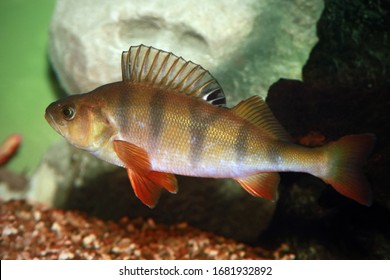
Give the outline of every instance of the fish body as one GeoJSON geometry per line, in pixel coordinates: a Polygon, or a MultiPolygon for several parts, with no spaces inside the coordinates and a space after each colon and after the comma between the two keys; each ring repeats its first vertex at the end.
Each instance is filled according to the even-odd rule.
{"type": "Polygon", "coordinates": [[[288,171],[309,173],[322,179],[341,193],[363,204],[367,205],[371,203],[371,194],[369,186],[359,169],[373,146],[374,136],[370,134],[345,136],[338,141],[318,148],[309,148],[293,144],[286,132],[275,118],[265,102],[258,95],[247,99],[230,109],[226,108],[224,94],[216,80],[200,66],[169,53],[141,45],[130,49],[122,54],[122,81],[102,86],[89,93],[71,96],[52,103],[46,110],[45,117],[55,130],[77,147],[88,151],[99,158],[119,166],[126,168],[135,193],[147,205],[152,207],[157,203],[162,187],[173,193],[177,192],[177,183],[173,174],[201,177],[226,178],[234,179],[253,195],[272,199],[276,199],[279,180],[278,172],[288,171]]]}

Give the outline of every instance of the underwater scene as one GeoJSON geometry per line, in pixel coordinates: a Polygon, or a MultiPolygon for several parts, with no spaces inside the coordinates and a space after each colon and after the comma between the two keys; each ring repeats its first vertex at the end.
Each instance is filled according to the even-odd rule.
{"type": "Polygon", "coordinates": [[[390,2],[385,0],[265,0],[197,1],[85,0],[45,0],[40,2],[3,0],[0,4],[0,33],[3,40],[0,51],[0,259],[137,259],[156,260],[203,259],[357,260],[390,259],[390,28],[390,2]]]}

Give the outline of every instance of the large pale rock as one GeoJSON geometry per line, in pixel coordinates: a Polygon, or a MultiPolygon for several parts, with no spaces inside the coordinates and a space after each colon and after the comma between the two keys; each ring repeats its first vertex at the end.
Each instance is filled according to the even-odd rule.
{"type": "Polygon", "coordinates": [[[37,202],[54,207],[66,207],[71,193],[76,189],[85,187],[87,181],[98,176],[99,174],[113,170],[116,167],[98,159],[88,153],[78,149],[70,145],[63,139],[52,145],[48,150],[37,169],[29,181],[28,188],[25,198],[33,202],[37,202]]]}
{"type": "Polygon", "coordinates": [[[87,91],[105,83],[120,80],[120,55],[123,50],[127,50],[130,45],[145,44],[169,51],[202,64],[208,68],[213,68],[231,53],[249,33],[252,29],[256,13],[255,1],[251,0],[213,1],[196,0],[184,1],[146,1],[138,0],[130,1],[116,0],[112,1],[98,0],[61,0],[57,2],[50,30],[50,57],[61,81],[66,90],[70,93],[87,91]]]}
{"type": "Polygon", "coordinates": [[[98,0],[58,0],[55,9],[50,29],[49,54],[55,70],[62,85],[69,94],[89,91],[100,85],[121,79],[120,54],[132,45],[145,44],[171,52],[195,62],[210,70],[222,84],[229,99],[236,101],[252,94],[265,95],[269,86],[280,77],[300,79],[301,69],[311,48],[316,43],[315,24],[322,8],[322,0],[309,1],[297,0],[290,1],[276,0],[261,1],[250,0],[210,1],[206,0],[170,1],[116,0],[112,1],[98,0]]]}

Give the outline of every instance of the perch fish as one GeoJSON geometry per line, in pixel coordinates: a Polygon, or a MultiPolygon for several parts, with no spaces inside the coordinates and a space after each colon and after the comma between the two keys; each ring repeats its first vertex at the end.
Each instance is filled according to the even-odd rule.
{"type": "Polygon", "coordinates": [[[122,81],[104,85],[88,93],[66,97],[49,105],[46,110],[45,118],[54,129],[76,147],[88,151],[100,159],[125,168],[135,193],[142,202],[150,207],[155,207],[163,188],[172,193],[177,193],[177,182],[174,174],[199,177],[228,178],[234,179],[247,191],[254,196],[276,200],[279,181],[278,172],[306,172],[318,177],[335,188],[340,193],[364,205],[371,205],[371,191],[367,181],[361,172],[361,166],[372,149],[375,138],[372,134],[349,135],[321,147],[311,148],[293,144],[288,134],[278,122],[265,102],[256,95],[242,101],[232,108],[226,108],[226,102],[223,90],[211,74],[199,65],[170,53],[142,45],[132,47],[127,51],[122,53],[122,81]]]}

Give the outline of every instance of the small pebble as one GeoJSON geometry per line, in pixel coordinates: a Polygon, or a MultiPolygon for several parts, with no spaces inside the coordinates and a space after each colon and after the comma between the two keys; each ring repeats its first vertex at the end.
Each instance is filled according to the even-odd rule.
{"type": "Polygon", "coordinates": [[[3,235],[5,236],[10,235],[14,235],[18,233],[18,230],[15,228],[11,226],[9,226],[7,225],[4,229],[3,227],[2,234],[3,235]]]}
{"type": "Polygon", "coordinates": [[[92,243],[96,240],[96,236],[94,234],[90,234],[86,236],[83,239],[82,243],[85,248],[90,248],[92,247],[92,243]]]}
{"type": "Polygon", "coordinates": [[[74,254],[72,252],[66,251],[62,251],[64,252],[61,252],[58,258],[59,260],[63,260],[72,259],[74,258],[74,254]]]}
{"type": "Polygon", "coordinates": [[[51,230],[56,233],[59,234],[61,231],[61,226],[56,222],[54,222],[51,227],[51,230]]]}

